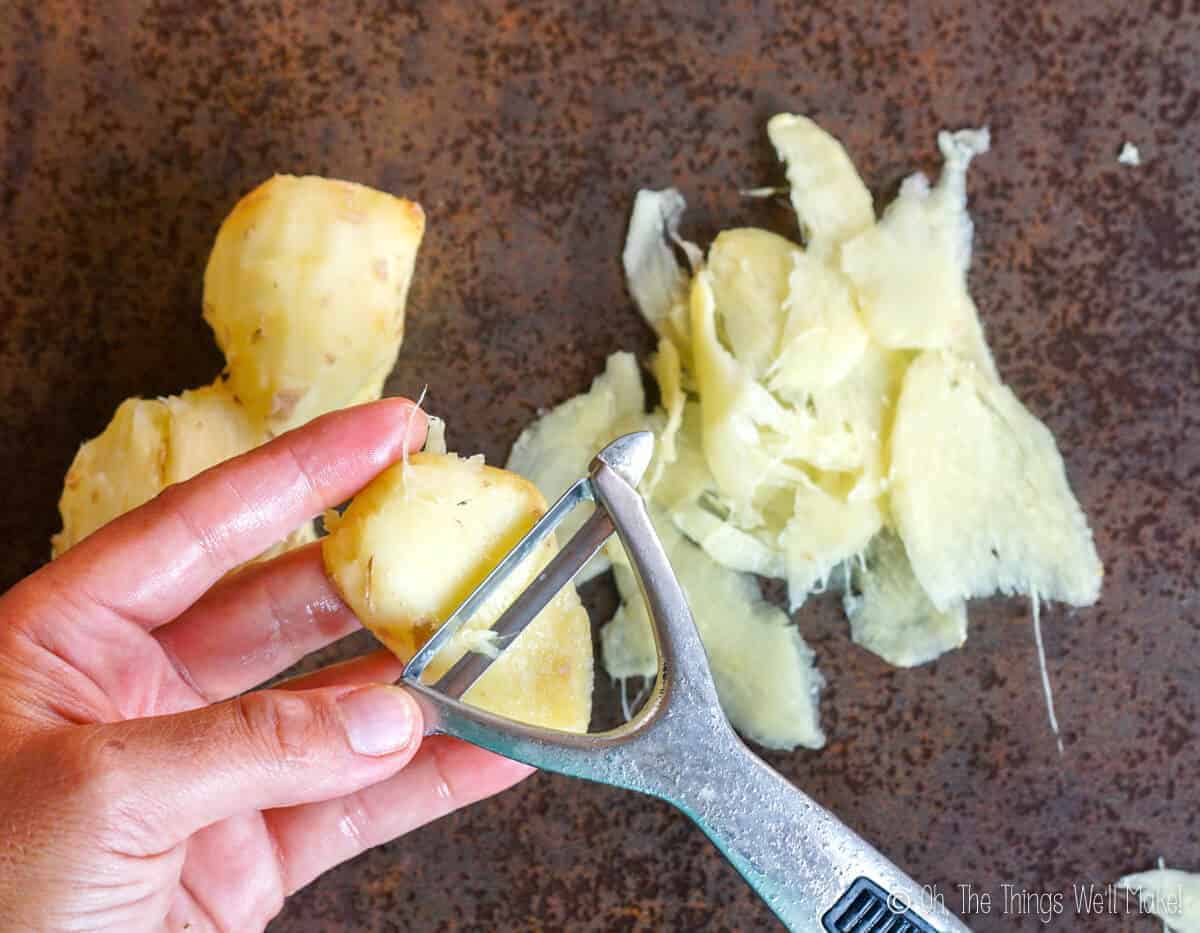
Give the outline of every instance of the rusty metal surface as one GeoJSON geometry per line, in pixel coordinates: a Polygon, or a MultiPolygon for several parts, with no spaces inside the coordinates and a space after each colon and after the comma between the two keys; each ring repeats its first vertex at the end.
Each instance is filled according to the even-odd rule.
{"type": "MultiPolygon", "coordinates": [[[[1200,398],[1198,286],[1200,17],[1195,3],[943,4],[629,3],[295,3],[15,1],[0,12],[0,438],[0,582],[6,587],[46,557],[60,480],[79,440],[96,433],[126,395],[172,392],[210,379],[221,360],[198,314],[202,267],[218,222],[241,194],[276,170],[339,175],[419,199],[430,216],[400,365],[388,389],[412,394],[428,382],[433,408],[449,418],[454,446],[499,460],[534,410],[585,388],[609,351],[651,343],[625,294],[617,262],[629,203],[638,186],[678,183],[694,205],[687,231],[701,240],[723,226],[753,222],[792,232],[784,212],[739,200],[735,189],[780,178],[762,131],[766,116],[784,108],[812,114],[844,140],[874,191],[886,196],[913,166],[935,168],[938,128],[990,122],[995,144],[970,178],[978,247],[971,280],[1002,374],[1060,438],[1073,484],[1091,517],[1109,574],[1099,608],[1046,614],[1047,653],[1067,750],[1060,759],[1047,729],[1026,605],[998,600],[977,607],[966,647],[921,670],[897,672],[851,644],[832,602],[806,608],[799,621],[829,680],[822,705],[828,748],[768,758],[955,905],[962,883],[992,895],[992,913],[969,917],[977,930],[1044,929],[1030,912],[1003,908],[1003,892],[1063,892],[1067,904],[1052,929],[1153,930],[1144,918],[1073,916],[1072,884],[1106,881],[1156,859],[1200,870],[1198,549],[1200,398]],[[1138,169],[1116,164],[1122,140],[1138,143],[1145,161],[1138,169]]],[[[743,929],[767,926],[770,918],[685,819],[653,801],[541,775],[508,794],[372,852],[329,874],[289,902],[275,930],[575,929],[743,929]]]]}

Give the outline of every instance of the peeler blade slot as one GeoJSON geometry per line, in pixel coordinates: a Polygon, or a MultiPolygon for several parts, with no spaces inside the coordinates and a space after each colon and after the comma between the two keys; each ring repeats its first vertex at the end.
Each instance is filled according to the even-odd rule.
{"type": "MultiPolygon", "coordinates": [[[[503,613],[491,629],[507,647],[529,625],[562,588],[566,586],[614,532],[613,520],[603,508],[598,507],[562,549],[552,558],[534,580],[503,613]]],[[[460,699],[497,658],[477,652],[467,652],[433,686],[438,692],[454,699],[460,699]]]]}
{"type": "MultiPolygon", "coordinates": [[[[590,477],[585,477],[576,481],[540,519],[512,550],[503,558],[406,665],[402,679],[411,682],[419,682],[428,666],[460,629],[470,620],[496,589],[558,526],[576,508],[585,502],[595,501],[590,477]]],[[[500,626],[512,610],[530,590],[534,590],[551,565],[547,565],[535,583],[517,599],[492,629],[503,636],[500,626]]],[[[490,665],[491,658],[471,652],[466,657],[482,657],[490,665]]],[[[439,682],[439,687],[454,672],[453,667],[439,682]]],[[[565,547],[556,557],[560,557],[570,549],[565,547]]],[[[547,602],[557,592],[557,588],[548,595],[547,602]]],[[[592,515],[605,514],[600,508],[592,515]]],[[[461,693],[451,695],[456,699],[461,697],[461,693]]],[[[536,611],[524,623],[532,619],[536,611]]]]}

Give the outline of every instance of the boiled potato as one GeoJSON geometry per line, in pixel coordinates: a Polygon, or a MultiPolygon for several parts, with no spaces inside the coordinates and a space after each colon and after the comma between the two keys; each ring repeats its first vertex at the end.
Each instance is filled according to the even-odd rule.
{"type": "Polygon", "coordinates": [[[393,365],[403,336],[406,297],[424,227],[424,215],[419,205],[360,185],[323,178],[280,175],[269,180],[242,199],[221,226],[205,272],[203,313],[226,357],[231,388],[255,420],[276,435],[322,414],[377,395],[393,365]]]}
{"type": "MultiPolygon", "coordinates": [[[[544,513],[547,503],[535,486],[511,472],[485,466],[480,458],[461,459],[452,454],[419,453],[387,470],[359,493],[322,542],[326,571],[362,623],[399,657],[408,660],[544,513]]],[[[528,723],[579,732],[586,731],[590,716],[593,670],[590,624],[572,585],[564,588],[464,696],[465,702],[528,723]]],[[[428,677],[437,678],[468,650],[490,651],[495,647],[479,635],[495,622],[519,592],[526,588],[557,549],[550,538],[506,580],[429,669],[428,677]]]]}

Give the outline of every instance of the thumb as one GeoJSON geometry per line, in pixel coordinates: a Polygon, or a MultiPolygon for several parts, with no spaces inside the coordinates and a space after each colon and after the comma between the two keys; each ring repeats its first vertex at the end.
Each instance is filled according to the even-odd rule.
{"type": "Polygon", "coordinates": [[[138,719],[88,728],[88,759],[104,779],[97,782],[98,806],[125,823],[109,827],[122,835],[128,834],[129,851],[157,852],[182,841],[204,827],[234,814],[325,800],[351,793],[391,776],[407,764],[421,743],[422,721],[419,707],[405,689],[377,684],[365,687],[332,687],[302,691],[265,690],[249,693],[227,702],[176,715],[138,719]]]}

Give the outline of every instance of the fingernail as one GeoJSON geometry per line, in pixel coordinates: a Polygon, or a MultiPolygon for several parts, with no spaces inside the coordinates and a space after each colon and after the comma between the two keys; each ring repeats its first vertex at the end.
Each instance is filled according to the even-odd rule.
{"type": "Polygon", "coordinates": [[[354,691],[339,698],[338,705],[349,744],[356,753],[371,756],[382,756],[402,750],[412,742],[416,727],[414,702],[402,689],[388,686],[373,686],[354,691]]]}

